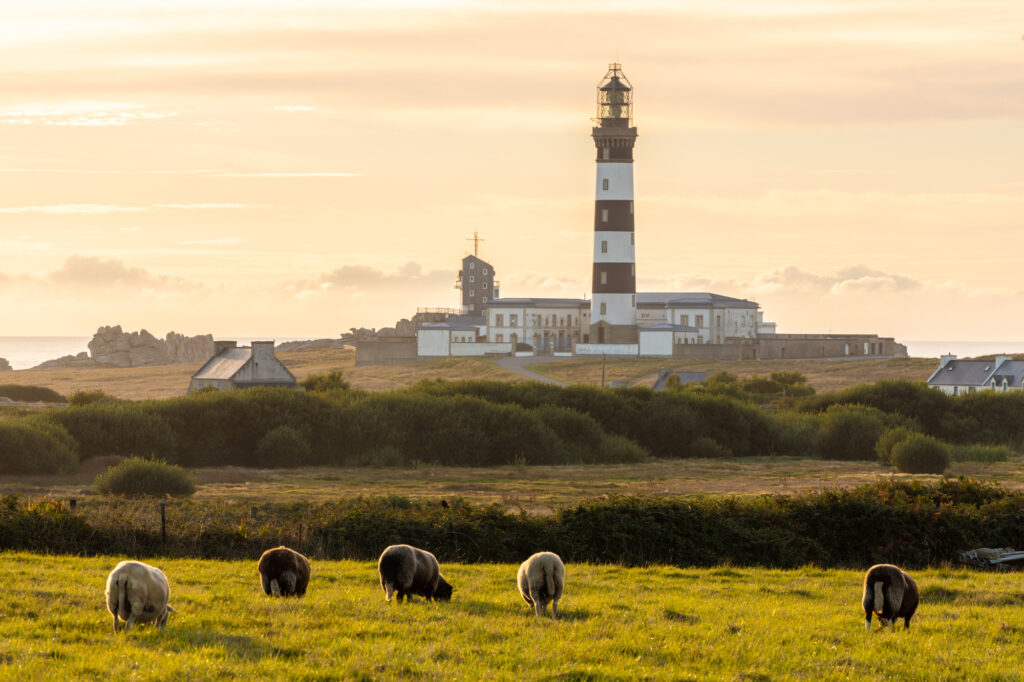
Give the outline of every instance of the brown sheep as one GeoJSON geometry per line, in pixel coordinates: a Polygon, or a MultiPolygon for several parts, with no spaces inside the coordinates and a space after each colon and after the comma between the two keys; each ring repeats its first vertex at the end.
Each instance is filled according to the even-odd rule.
{"type": "Polygon", "coordinates": [[[896,566],[888,564],[880,564],[871,567],[865,575],[862,602],[866,617],[866,629],[870,632],[873,613],[878,614],[883,626],[894,625],[896,619],[903,618],[907,629],[919,603],[919,591],[916,583],[908,574],[896,566]]]}
{"type": "Polygon", "coordinates": [[[266,594],[274,596],[301,596],[305,594],[311,573],[309,560],[301,554],[287,547],[280,546],[264,552],[260,559],[257,567],[261,578],[262,587],[266,594]]]}
{"type": "Polygon", "coordinates": [[[378,567],[381,586],[385,593],[388,602],[396,592],[398,602],[413,595],[420,595],[432,600],[450,601],[454,589],[440,573],[438,561],[432,553],[403,544],[388,546],[379,557],[378,567]]]}

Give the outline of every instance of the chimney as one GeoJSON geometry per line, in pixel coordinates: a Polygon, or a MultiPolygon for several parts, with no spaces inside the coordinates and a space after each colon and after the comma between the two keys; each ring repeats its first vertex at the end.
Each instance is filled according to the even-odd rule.
{"type": "Polygon", "coordinates": [[[274,341],[253,341],[251,344],[253,362],[258,365],[262,363],[268,363],[274,360],[274,341]]]}
{"type": "Polygon", "coordinates": [[[944,367],[951,362],[956,360],[957,356],[954,354],[948,354],[940,356],[940,369],[944,367]]]}
{"type": "Polygon", "coordinates": [[[222,353],[226,350],[236,348],[238,342],[234,341],[230,341],[222,340],[220,341],[214,341],[214,351],[212,357],[216,357],[222,353]]]}

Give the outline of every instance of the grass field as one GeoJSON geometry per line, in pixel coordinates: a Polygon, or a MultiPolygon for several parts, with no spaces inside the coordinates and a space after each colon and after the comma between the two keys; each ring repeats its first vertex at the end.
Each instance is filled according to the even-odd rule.
{"type": "MultiPolygon", "coordinates": [[[[926,380],[938,362],[932,359],[891,359],[734,361],[726,362],[696,361],[676,361],[669,359],[609,359],[606,364],[606,380],[625,380],[648,386],[652,385],[659,368],[713,372],[724,370],[744,377],[756,374],[765,375],[773,371],[792,370],[802,372],[818,392],[828,391],[887,378],[926,380]]],[[[493,359],[473,358],[450,358],[424,362],[411,362],[394,365],[355,366],[354,351],[337,349],[311,349],[282,353],[278,356],[300,380],[311,374],[340,369],[353,386],[372,391],[388,390],[410,386],[423,379],[485,379],[518,382],[527,379],[499,367],[493,359]]],[[[199,363],[150,367],[93,369],[65,368],[4,372],[3,382],[44,386],[65,394],[81,390],[101,390],[121,398],[136,400],[180,396],[187,390],[190,376],[200,367],[199,363]]],[[[531,365],[530,370],[570,383],[599,384],[601,379],[601,359],[569,359],[531,365]]]]}
{"type": "MultiPolygon", "coordinates": [[[[604,495],[651,495],[680,496],[704,494],[790,494],[829,487],[850,488],[866,483],[893,478],[933,481],[941,476],[897,474],[875,463],[801,458],[753,457],[749,458],[661,460],[635,464],[544,466],[457,467],[371,468],[310,467],[293,469],[257,469],[232,467],[194,469],[199,486],[195,500],[277,501],[282,502],[325,502],[353,496],[400,495],[417,501],[459,497],[476,504],[497,504],[508,510],[524,509],[536,513],[549,513],[553,508],[604,495]]],[[[97,494],[91,488],[94,478],[118,458],[96,458],[85,461],[76,473],[65,475],[0,475],[0,494],[51,495],[60,498],[89,499],[97,494]]],[[[986,463],[964,462],[951,464],[950,474],[999,483],[1010,490],[1024,490],[1024,470],[1018,457],[1006,462],[986,463]]]]}
{"type": "Polygon", "coordinates": [[[859,571],[652,568],[628,569],[613,566],[569,565],[560,621],[537,620],[515,590],[513,565],[441,565],[455,591],[452,603],[385,603],[372,562],[314,562],[309,592],[300,600],[273,600],[259,591],[254,562],[154,560],[168,574],[174,608],[164,633],[148,625],[115,637],[102,595],[107,574],[119,558],[49,557],[0,553],[0,582],[8,587],[0,604],[0,679],[205,679],[239,677],[254,679],[596,679],[753,680],[819,679],[996,680],[1020,679],[1024,654],[1024,595],[1019,574],[979,573],[950,569],[918,572],[923,601],[909,631],[864,631],[859,571]]]}

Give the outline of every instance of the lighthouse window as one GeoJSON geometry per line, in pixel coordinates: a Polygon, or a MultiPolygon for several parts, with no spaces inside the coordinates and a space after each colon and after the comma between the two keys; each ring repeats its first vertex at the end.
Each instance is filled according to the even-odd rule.
{"type": "Polygon", "coordinates": [[[607,272],[605,271],[601,271],[600,274],[600,283],[603,284],[607,284],[607,272]]]}
{"type": "Polygon", "coordinates": [[[606,191],[609,189],[609,179],[605,178],[602,181],[602,189],[606,191]]]}
{"type": "Polygon", "coordinates": [[[635,264],[631,264],[631,276],[635,276],[635,264]]]}
{"type": "Polygon", "coordinates": [[[603,240],[601,243],[601,252],[603,253],[607,253],[608,251],[608,245],[607,241],[603,240]]]}
{"type": "Polygon", "coordinates": [[[602,149],[602,155],[603,159],[607,160],[610,159],[610,148],[606,148],[608,147],[602,149]]]}
{"type": "Polygon", "coordinates": [[[605,302],[600,303],[600,314],[603,315],[607,314],[607,307],[605,302]]]}
{"type": "Polygon", "coordinates": [[[604,224],[608,222],[609,214],[608,209],[601,209],[601,220],[604,224]]]}
{"type": "Polygon", "coordinates": [[[629,203],[630,209],[630,214],[633,214],[633,201],[630,201],[630,205],[629,203]]]}
{"type": "Polygon", "coordinates": [[[636,306],[636,298],[635,294],[631,296],[631,306],[634,307],[636,306]]]}
{"type": "Polygon", "coordinates": [[[631,243],[631,245],[635,245],[635,233],[630,233],[631,243]]]}

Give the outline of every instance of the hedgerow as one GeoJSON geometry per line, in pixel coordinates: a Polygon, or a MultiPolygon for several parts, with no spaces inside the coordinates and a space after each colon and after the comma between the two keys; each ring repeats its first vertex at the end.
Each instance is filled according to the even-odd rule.
{"type": "Polygon", "coordinates": [[[269,545],[284,543],[317,558],[373,560],[387,544],[406,543],[429,548],[443,561],[478,562],[517,562],[540,547],[556,552],[567,562],[613,563],[631,566],[662,564],[685,566],[719,565],[789,567],[813,564],[824,567],[862,567],[884,561],[917,568],[956,561],[958,551],[979,546],[1020,546],[1024,541],[1024,494],[969,480],[947,480],[931,485],[901,481],[880,482],[848,490],[813,491],[794,496],[668,498],[615,497],[592,500],[558,509],[550,517],[506,512],[496,506],[478,506],[455,500],[446,507],[434,502],[415,502],[399,497],[357,498],[322,504],[262,504],[254,518],[246,503],[175,501],[167,504],[167,540],[161,542],[158,505],[154,502],[118,501],[81,505],[74,514],[60,501],[34,502],[9,496],[0,503],[0,549],[19,549],[59,553],[183,556],[225,559],[255,557],[269,545]]]}

